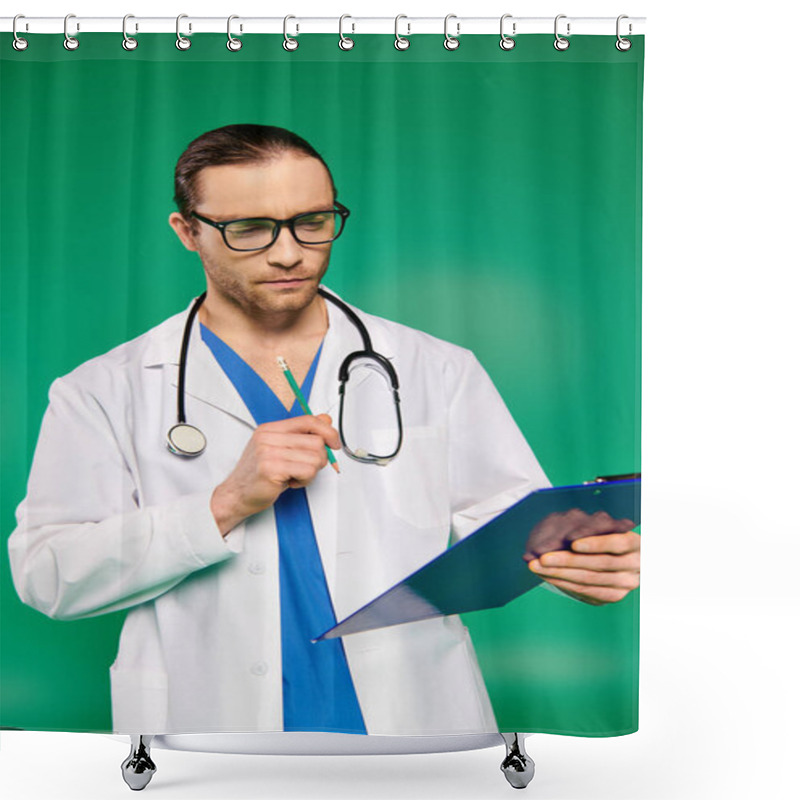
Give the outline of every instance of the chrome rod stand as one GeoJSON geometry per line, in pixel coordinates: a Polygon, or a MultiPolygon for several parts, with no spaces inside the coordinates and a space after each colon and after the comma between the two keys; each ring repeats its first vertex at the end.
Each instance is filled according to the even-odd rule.
{"type": "MultiPolygon", "coordinates": [[[[122,776],[128,786],[135,791],[140,791],[147,786],[155,773],[157,768],[150,755],[150,744],[154,737],[150,735],[131,735],[131,751],[121,766],[122,776]]],[[[523,789],[530,783],[534,776],[535,764],[525,750],[523,734],[515,733],[502,733],[506,748],[506,756],[500,768],[512,788],[523,789]]]]}
{"type": "Polygon", "coordinates": [[[535,765],[533,761],[525,751],[523,734],[515,733],[502,733],[506,746],[507,755],[503,761],[500,768],[511,786],[518,789],[524,789],[534,777],[535,765]]]}
{"type": "Polygon", "coordinates": [[[131,750],[129,755],[121,765],[123,779],[132,790],[137,791],[144,789],[149,783],[157,769],[150,755],[150,745],[153,735],[135,735],[131,734],[131,750]]]}

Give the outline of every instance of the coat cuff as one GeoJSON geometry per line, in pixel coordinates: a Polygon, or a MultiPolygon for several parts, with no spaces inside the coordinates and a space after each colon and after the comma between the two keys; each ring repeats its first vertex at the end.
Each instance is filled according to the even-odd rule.
{"type": "Polygon", "coordinates": [[[210,507],[212,490],[181,497],[174,503],[170,504],[168,514],[174,517],[174,530],[179,532],[183,546],[200,567],[204,567],[224,560],[236,553],[239,548],[231,547],[230,534],[223,538],[210,507]]]}

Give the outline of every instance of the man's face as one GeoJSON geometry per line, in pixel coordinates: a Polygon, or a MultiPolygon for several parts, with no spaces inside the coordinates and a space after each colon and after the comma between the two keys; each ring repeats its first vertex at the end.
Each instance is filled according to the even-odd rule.
{"type": "MultiPolygon", "coordinates": [[[[313,245],[298,244],[288,227],[282,228],[276,241],[266,251],[238,252],[227,248],[219,231],[197,220],[198,231],[191,239],[202,261],[207,277],[209,293],[237,306],[248,315],[259,315],[265,312],[290,312],[302,310],[314,300],[318,286],[328,267],[332,243],[313,245]]],[[[287,219],[304,212],[333,209],[334,200],[332,184],[325,168],[317,159],[294,153],[286,153],[269,162],[207,167],[198,174],[199,203],[196,212],[215,221],[260,217],[287,219]]]]}

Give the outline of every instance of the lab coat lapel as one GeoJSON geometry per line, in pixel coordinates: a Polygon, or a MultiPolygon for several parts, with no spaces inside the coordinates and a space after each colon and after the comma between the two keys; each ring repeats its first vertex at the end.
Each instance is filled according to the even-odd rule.
{"type": "MultiPolygon", "coordinates": [[[[348,501],[347,481],[359,480],[352,467],[357,467],[341,449],[334,453],[340,464],[341,474],[327,467],[320,471],[307,490],[313,524],[330,594],[338,617],[337,602],[348,596],[344,586],[337,590],[337,583],[341,575],[341,558],[351,555],[350,539],[354,532],[339,530],[340,507],[347,508],[352,501],[348,501]]],[[[356,327],[337,306],[327,301],[329,324],[308,403],[313,413],[327,413],[332,417],[334,428],[339,426],[339,371],[341,363],[351,352],[364,350],[364,343],[356,327]]],[[[357,310],[367,326],[376,349],[388,358],[392,357],[380,332],[357,310]]],[[[359,378],[351,378],[351,388],[357,385],[359,378]]],[[[362,379],[367,375],[362,371],[362,379]]]]}
{"type": "MultiPolygon", "coordinates": [[[[185,395],[210,405],[255,428],[255,423],[244,402],[208,347],[202,340],[199,322],[195,319],[192,327],[186,364],[185,385],[185,395]]],[[[153,332],[143,362],[145,368],[161,367],[172,371],[171,384],[177,393],[179,358],[185,324],[194,299],[187,310],[170,318],[153,332]]],[[[191,424],[191,415],[187,410],[187,422],[191,424]]]]}
{"type": "MultiPolygon", "coordinates": [[[[255,421],[238,392],[217,361],[210,349],[202,340],[199,324],[195,321],[189,347],[185,383],[185,393],[222,411],[242,421],[252,428],[256,427],[255,421]]],[[[175,384],[177,388],[177,372],[175,384]]]]}
{"type": "MultiPolygon", "coordinates": [[[[334,427],[338,427],[339,383],[338,375],[341,362],[348,353],[355,349],[361,349],[360,336],[336,306],[327,301],[329,327],[323,344],[309,399],[309,406],[314,414],[327,413],[332,417],[334,427]]],[[[332,468],[326,467],[319,472],[307,490],[312,521],[330,595],[335,604],[338,567],[338,514],[342,476],[337,474],[332,468]]],[[[347,460],[341,449],[334,452],[338,461],[347,460]]]]}

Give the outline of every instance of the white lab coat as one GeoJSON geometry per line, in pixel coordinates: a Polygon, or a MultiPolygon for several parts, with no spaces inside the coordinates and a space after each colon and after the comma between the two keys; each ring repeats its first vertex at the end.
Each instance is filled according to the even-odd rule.
{"type": "MultiPolygon", "coordinates": [[[[8,541],[15,587],[23,601],[53,618],[71,620],[128,608],[116,659],[110,669],[114,731],[121,733],[180,733],[274,731],[282,729],[282,684],[277,532],[272,508],[248,518],[222,539],[209,508],[211,491],[229,475],[256,426],[249,411],[194,327],[187,364],[186,415],[208,437],[207,451],[193,460],[174,456],[165,447],[165,434],[176,421],[176,368],[187,310],[104,355],[91,360],[53,383],[25,498],[17,512],[18,526],[8,541]]],[[[341,475],[323,468],[307,490],[313,525],[336,616],[340,620],[446,549],[451,535],[460,539],[547,480],[489,378],[469,351],[398,324],[362,313],[376,350],[390,358],[399,376],[405,438],[400,455],[386,467],[359,464],[340,452],[341,475]]],[[[466,627],[453,615],[344,637],[345,650],[368,733],[393,735],[431,735],[497,731],[496,723],[466,627]]],[[[329,324],[308,404],[338,420],[338,368],[346,354],[363,348],[359,333],[338,308],[328,302],[329,324]]]]}

